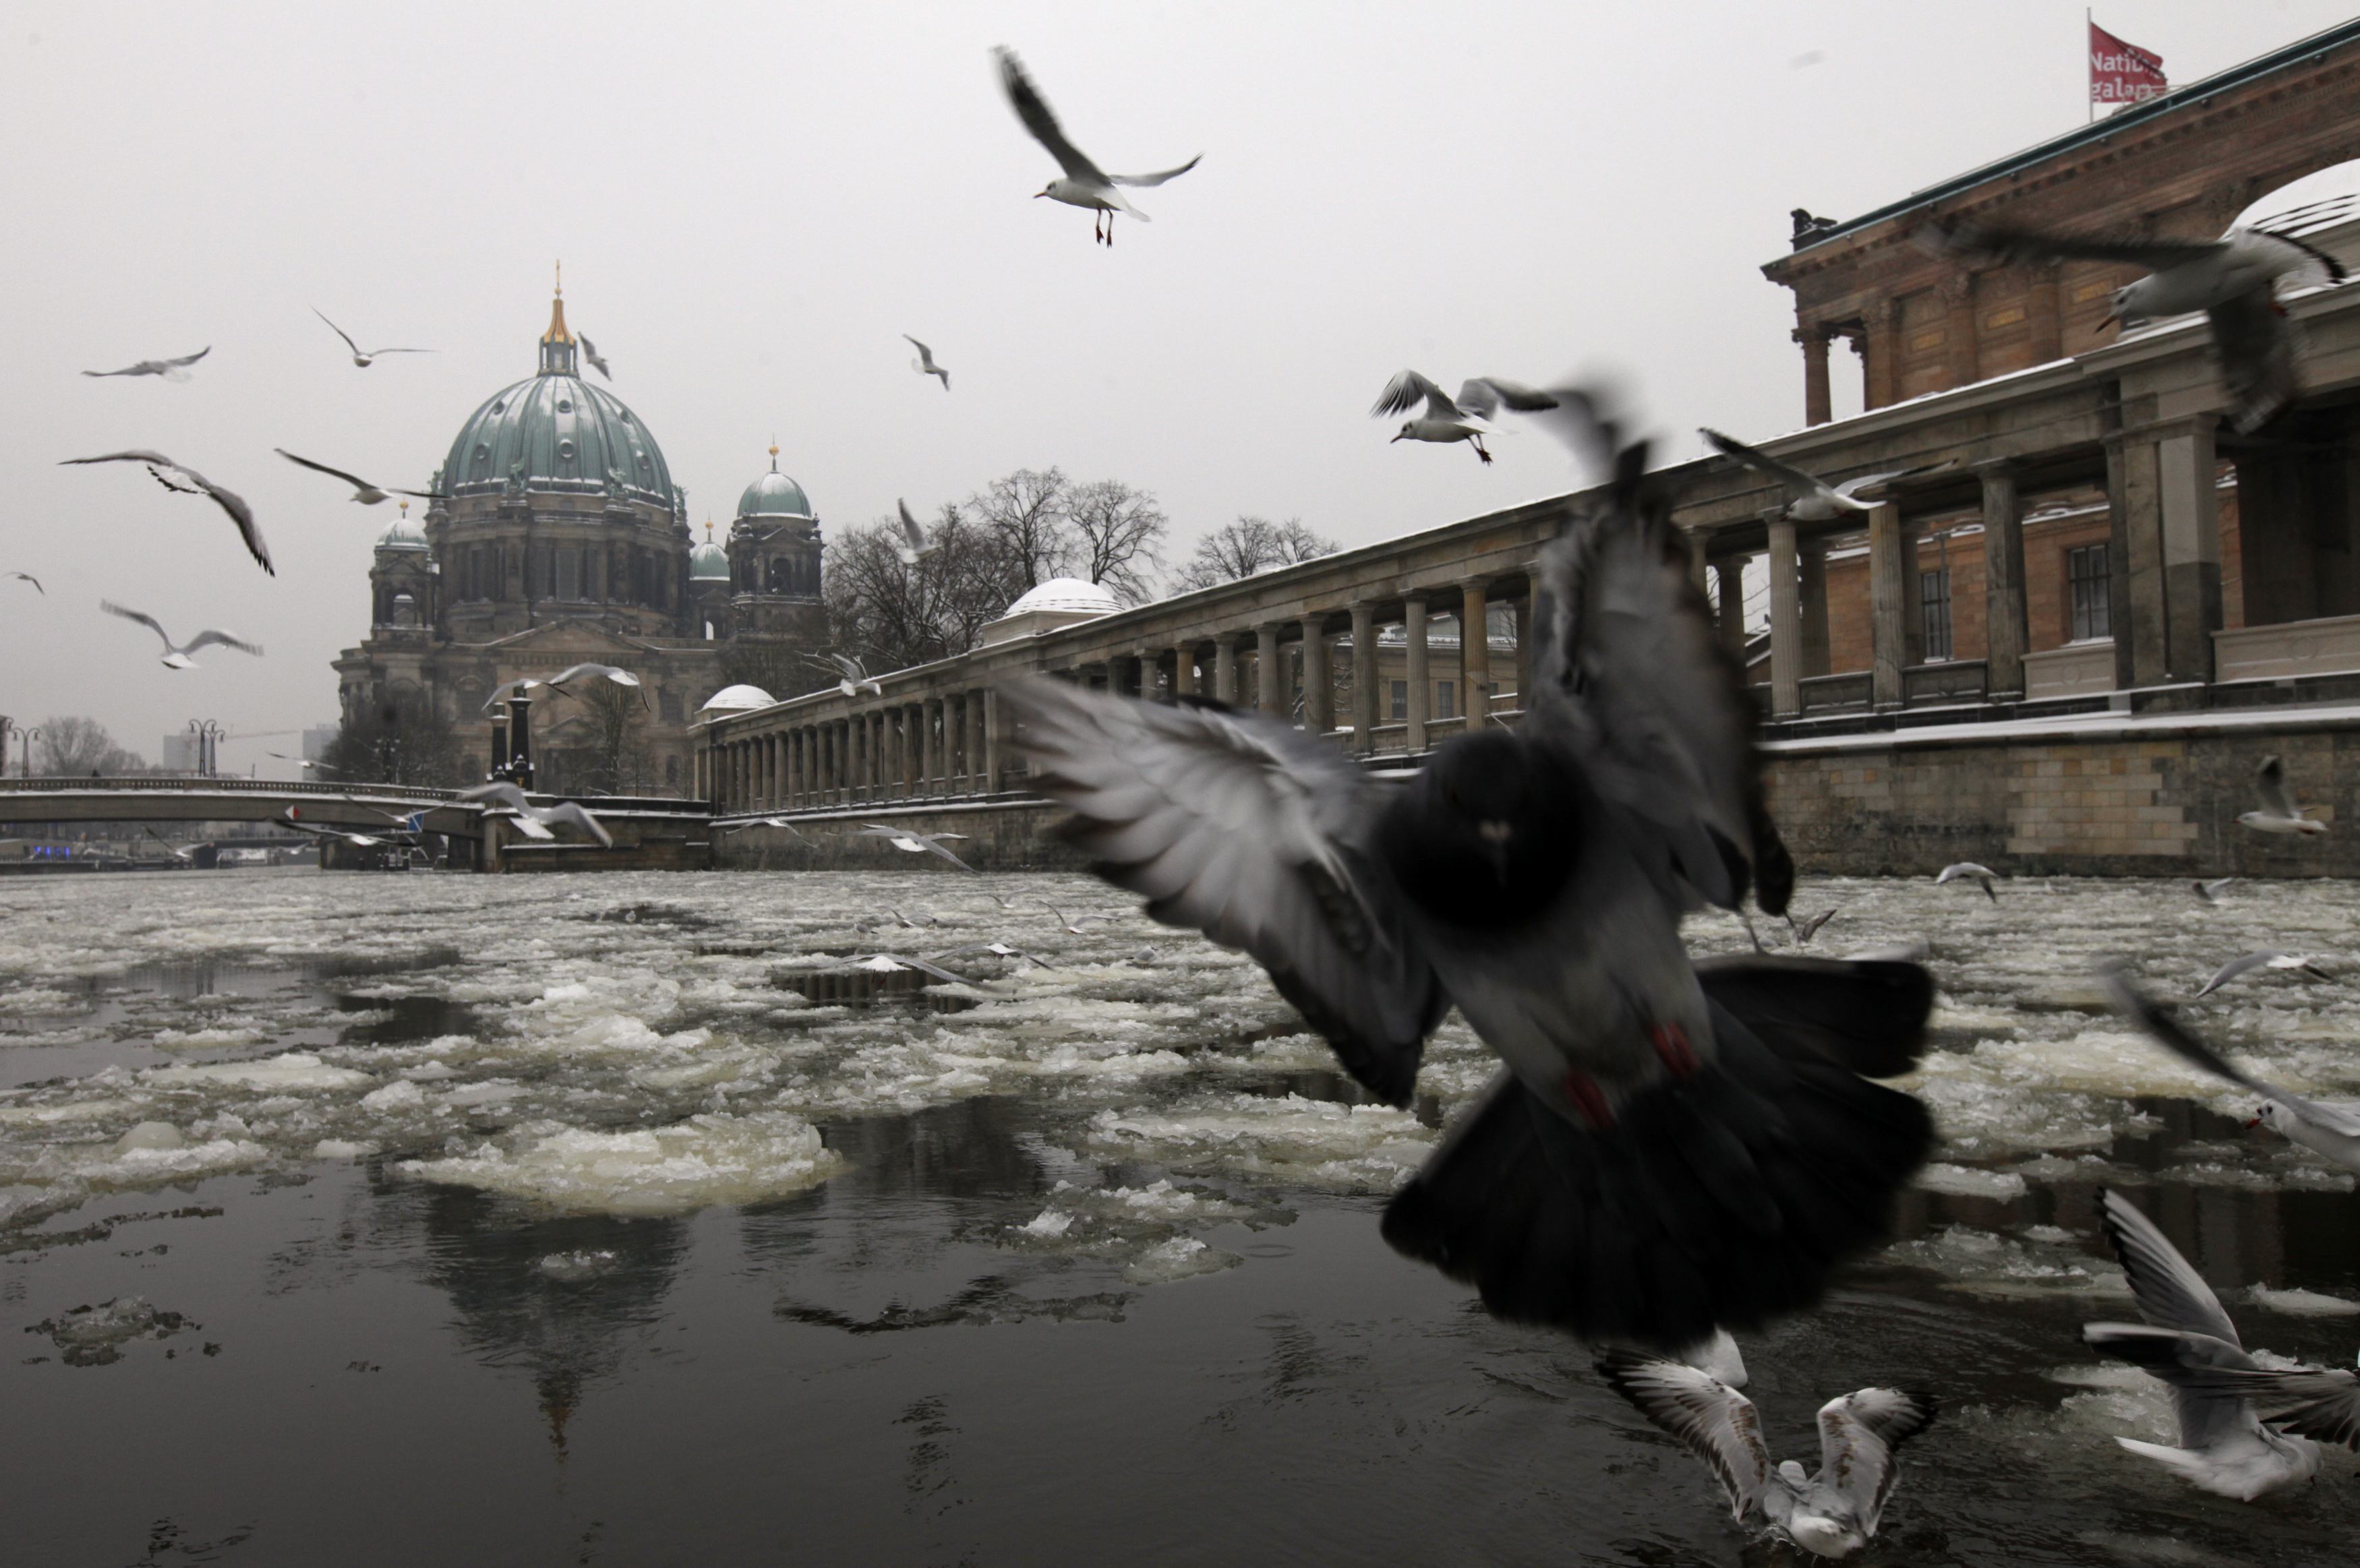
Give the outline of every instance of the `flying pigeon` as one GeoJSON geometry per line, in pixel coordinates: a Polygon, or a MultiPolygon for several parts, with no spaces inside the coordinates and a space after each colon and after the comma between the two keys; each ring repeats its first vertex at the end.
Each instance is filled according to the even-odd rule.
{"type": "Polygon", "coordinates": [[[267,572],[276,575],[268,552],[250,508],[241,496],[210,481],[197,472],[155,451],[137,449],[80,459],[63,460],[60,465],[91,464],[112,462],[135,462],[149,465],[150,471],[168,488],[186,493],[202,493],[209,497],[232,518],[251,555],[267,572]],[[187,480],[194,488],[171,484],[161,471],[169,471],[187,480]]]}
{"type": "Polygon", "coordinates": [[[1644,444],[1617,451],[1612,483],[1582,503],[1538,563],[1545,622],[1524,724],[1453,737],[1405,783],[1390,783],[1273,717],[1209,703],[1146,703],[1033,676],[1005,685],[1034,787],[1076,812],[1067,834],[1104,877],[1144,896],[1148,915],[1251,953],[1359,1080],[1386,1104],[1410,1103],[1425,1040],[1454,1004],[1506,1069],[1387,1209],[1382,1232],[1396,1248],[1473,1284],[1499,1315],[1676,1350],[1813,1303],[1837,1262],[1884,1239],[1888,1202],[1931,1147],[1931,1117],[1916,1099],[1867,1080],[1902,1073],[1921,1050],[1933,985],[1918,965],[1752,956],[1692,964],[1678,934],[1680,917],[1699,901],[1735,910],[1752,887],[1766,913],[1785,912],[1794,872],[1765,808],[1753,741],[1755,708],[1688,573],[1664,492],[1645,480],[1644,444]]]}
{"type": "Polygon", "coordinates": [[[300,466],[335,477],[354,486],[355,492],[350,498],[354,503],[373,506],[398,495],[426,499],[447,499],[446,495],[441,493],[377,486],[353,474],[300,456],[281,449],[273,449],[278,454],[300,466]]]}
{"type": "Polygon", "coordinates": [[[1793,1459],[1773,1465],[1754,1403],[1718,1378],[1678,1361],[1627,1350],[1613,1350],[1598,1361],[1598,1369],[1618,1393],[1715,1472],[1738,1524],[1754,1517],[1814,1556],[1841,1559],[1861,1550],[1874,1534],[1897,1480],[1896,1450],[1933,1421],[1936,1407],[1931,1398],[1886,1388],[1864,1388],[1825,1403],[1818,1413],[1821,1465],[1815,1475],[1793,1459]]]}
{"type": "Polygon", "coordinates": [[[2147,1216],[2115,1191],[2100,1189],[2103,1225],[2125,1272],[2144,1323],[2092,1323],[2083,1325],[2083,1340],[2100,1352],[2140,1366],[2169,1386],[2180,1433],[2178,1447],[2119,1437],[2115,1440],[2125,1450],[2156,1460],[2203,1490],[2242,1501],[2311,1478],[2319,1468],[2319,1446],[2305,1437],[2283,1435],[2261,1422],[2246,1397],[2206,1386],[2196,1375],[2208,1370],[2258,1370],[2213,1290],[2147,1216]]]}
{"type": "Polygon", "coordinates": [[[129,366],[112,372],[81,372],[85,376],[98,377],[157,376],[172,382],[185,382],[191,378],[187,368],[210,354],[209,346],[187,356],[157,360],[144,360],[129,366]]]}
{"type": "Polygon", "coordinates": [[[176,645],[159,623],[149,615],[102,600],[101,607],[103,611],[147,626],[155,632],[163,642],[166,651],[159,662],[176,670],[196,667],[188,655],[210,646],[222,646],[258,657],[265,652],[261,647],[247,642],[227,632],[210,628],[201,631],[185,645],[176,645]]]}
{"type": "Polygon", "coordinates": [[[1094,238],[1111,247],[1113,217],[1118,212],[1145,222],[1151,221],[1123,198],[1120,187],[1155,187],[1192,169],[1201,159],[1201,154],[1183,165],[1156,173],[1132,176],[1106,174],[1066,139],[1054,114],[1011,49],[995,49],[1002,87],[1022,125],[1059,164],[1064,172],[1035,195],[1095,212],[1094,238]]]}
{"type": "Polygon", "coordinates": [[[904,332],[905,340],[912,343],[919,351],[919,359],[912,362],[912,367],[916,373],[938,377],[945,392],[950,388],[950,378],[946,370],[935,363],[929,345],[904,332]]]}
{"type": "Polygon", "coordinates": [[[399,353],[428,353],[433,350],[415,348],[383,348],[362,351],[347,333],[313,307],[314,312],[342,338],[350,349],[355,365],[361,368],[368,368],[376,357],[385,354],[399,353]]]}
{"type": "Polygon", "coordinates": [[[2145,266],[2151,273],[2114,292],[2109,315],[2101,321],[2135,329],[2156,319],[2202,310],[2207,314],[2235,430],[2249,434],[2284,411],[2300,395],[2293,339],[2276,299],[2278,279],[2316,267],[2333,285],[2344,283],[2348,274],[2340,260],[2300,239],[2262,229],[2234,228],[2218,240],[2172,240],[2127,235],[2052,234],[1952,220],[1926,225],[1918,232],[1920,243],[1937,252],[1984,265],[2080,259],[2145,266]]]}
{"type": "Polygon", "coordinates": [[[2241,825],[2267,833],[2316,835],[2329,832],[2328,824],[2305,816],[2305,808],[2297,807],[2287,786],[2281,758],[2274,754],[2266,757],[2257,770],[2256,790],[2260,803],[2258,809],[2242,813],[2235,819],[2241,825]]]}
{"type": "Polygon", "coordinates": [[[1884,471],[1856,476],[1831,486],[1815,476],[1708,427],[1699,432],[1719,452],[1775,480],[1786,489],[1788,499],[1784,517],[1797,522],[1824,522],[1874,511],[1875,503],[1861,498],[1901,479],[1945,470],[1954,465],[1955,460],[1884,471]]]}

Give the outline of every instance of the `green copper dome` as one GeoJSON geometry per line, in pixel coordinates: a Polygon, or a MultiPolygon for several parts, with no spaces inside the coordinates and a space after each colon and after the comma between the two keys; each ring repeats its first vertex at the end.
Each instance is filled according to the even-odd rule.
{"type": "Polygon", "coordinates": [[[738,517],[782,516],[809,520],[815,517],[803,488],[791,477],[777,471],[778,447],[770,446],[771,471],[760,476],[743,492],[738,511],[738,517]]]}
{"type": "Polygon", "coordinates": [[[374,548],[382,550],[428,551],[431,544],[418,526],[408,521],[405,515],[399,517],[380,534],[374,548]]]}
{"type": "Polygon", "coordinates": [[[443,491],[453,498],[497,494],[513,484],[529,491],[614,495],[675,510],[677,501],[666,462],[653,436],[618,398],[576,376],[576,343],[565,326],[562,299],[553,304],[552,326],[540,343],[541,372],[489,397],[462,426],[442,472],[443,491]]]}
{"type": "Polygon", "coordinates": [[[731,570],[726,550],[711,539],[709,536],[695,546],[690,554],[690,578],[691,582],[708,581],[728,582],[731,577],[731,570]]]}

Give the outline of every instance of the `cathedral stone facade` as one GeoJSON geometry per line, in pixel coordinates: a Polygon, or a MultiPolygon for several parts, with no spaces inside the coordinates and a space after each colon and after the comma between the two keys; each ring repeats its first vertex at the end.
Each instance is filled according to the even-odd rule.
{"type": "Polygon", "coordinates": [[[639,675],[648,702],[622,735],[577,696],[541,693],[531,718],[538,787],[553,791],[686,793],[694,776],[686,725],[716,691],[756,675],[796,691],[818,681],[804,659],[829,646],[821,593],[823,541],[817,515],[799,485],[772,463],[744,493],[724,544],[691,535],[683,497],[651,432],[619,398],[583,379],[560,295],[540,343],[538,373],[489,397],[461,427],[436,477],[422,528],[404,515],[377,541],[370,575],[371,624],[366,638],[334,660],[345,717],[374,708],[430,710],[455,728],[470,781],[501,763],[504,710],[485,706],[496,687],[521,677],[545,678],[584,659],[613,664],[639,675]]]}

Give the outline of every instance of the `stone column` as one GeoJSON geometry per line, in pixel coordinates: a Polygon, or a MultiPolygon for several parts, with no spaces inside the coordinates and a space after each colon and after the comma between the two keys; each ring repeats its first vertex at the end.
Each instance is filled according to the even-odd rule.
{"type": "MultiPolygon", "coordinates": [[[[931,794],[939,771],[939,756],[934,727],[934,702],[930,699],[922,702],[918,708],[919,723],[920,768],[918,794],[923,795],[931,794]]],[[[1114,670],[1109,666],[1109,681],[1114,678],[1114,670]]]]}
{"type": "Polygon", "coordinates": [[[1863,352],[1865,370],[1864,408],[1872,409],[1887,406],[1898,400],[1901,305],[1896,299],[1873,303],[1865,313],[1866,330],[1863,352]]]}
{"type": "Polygon", "coordinates": [[[1486,585],[1478,580],[1462,584],[1460,613],[1460,710],[1466,716],[1465,734],[1487,726],[1489,711],[1490,659],[1488,641],[1488,604],[1486,585]]]}
{"type": "Polygon", "coordinates": [[[1334,729],[1333,693],[1329,646],[1325,629],[1325,614],[1314,611],[1299,621],[1304,695],[1304,726],[1307,733],[1324,737],[1334,729]]]}
{"type": "Polygon", "coordinates": [[[2020,700],[2025,693],[2024,656],[2030,649],[2021,517],[2015,466],[2009,460],[1989,460],[1974,465],[1981,480],[1986,592],[1986,690],[1992,700],[2020,700]]]}
{"type": "Polygon", "coordinates": [[[1706,593],[1710,575],[1709,550],[1709,536],[1701,528],[1686,533],[1685,541],[1688,555],[1690,578],[1699,596],[1706,593]]]}
{"type": "Polygon", "coordinates": [[[987,689],[984,693],[983,722],[984,792],[996,793],[1000,788],[1000,744],[1002,721],[1000,714],[996,691],[987,689]]]}
{"type": "Polygon", "coordinates": [[[2161,478],[2158,444],[2150,431],[2117,439],[2116,463],[2110,463],[2110,508],[2114,516],[2127,578],[2127,594],[2115,610],[2114,634],[2118,651],[2128,649],[2128,670],[2121,684],[2127,688],[2160,685],[2169,681],[2169,611],[2162,533],[2161,478]]]}
{"type": "Polygon", "coordinates": [[[1905,600],[1905,564],[1900,511],[1896,504],[1889,502],[1874,507],[1869,516],[1872,664],[1872,702],[1878,711],[1896,709],[1904,702],[1903,673],[1907,659],[1905,600]]]}
{"type": "Polygon", "coordinates": [[[2213,672],[2212,634],[2222,626],[2221,550],[2219,529],[2215,417],[2208,414],[2167,430],[2157,445],[2161,539],[2166,605],[2166,674],[2171,681],[2211,681],[2213,672]]]}
{"type": "Polygon", "coordinates": [[[1831,673],[1830,633],[1826,584],[1826,545],[1824,538],[1803,538],[1798,541],[1801,628],[1801,676],[1807,678],[1831,673]]]}
{"type": "Polygon", "coordinates": [[[1256,680],[1257,705],[1262,713],[1284,719],[1288,715],[1285,673],[1281,659],[1280,626],[1275,623],[1265,623],[1256,627],[1256,680]]]}
{"type": "Polygon", "coordinates": [[[1374,604],[1362,601],[1350,606],[1352,649],[1351,723],[1354,734],[1353,749],[1363,756],[1372,752],[1374,744],[1373,728],[1376,722],[1378,666],[1374,604]]]}
{"type": "Polygon", "coordinates": [[[1794,340],[1800,343],[1804,354],[1806,420],[1808,427],[1830,422],[1832,407],[1829,365],[1830,339],[1824,330],[1815,327],[1798,327],[1793,333],[1794,340]]]}
{"type": "Polygon", "coordinates": [[[1536,655],[1537,616],[1535,611],[1536,588],[1528,577],[1525,594],[1513,602],[1513,609],[1516,651],[1517,706],[1520,713],[1528,713],[1536,690],[1536,655]]]}
{"type": "Polygon", "coordinates": [[[1717,626],[1724,644],[1742,663],[1745,643],[1744,609],[1743,557],[1723,557],[1712,562],[1719,599],[1717,626]]]}
{"type": "Polygon", "coordinates": [[[1175,644],[1174,650],[1175,668],[1173,693],[1175,698],[1196,694],[1197,686],[1195,671],[1196,650],[1194,645],[1184,641],[1175,644]]]}
{"type": "Polygon", "coordinates": [[[1222,702],[1235,704],[1238,699],[1238,684],[1235,648],[1229,635],[1224,633],[1217,639],[1214,678],[1214,697],[1222,702]]]}
{"type": "Polygon", "coordinates": [[[1426,723],[1430,713],[1430,684],[1427,641],[1428,617],[1426,598],[1422,594],[1404,598],[1404,617],[1407,652],[1406,675],[1407,695],[1404,743],[1408,754],[1416,755],[1427,750],[1426,723]]]}
{"type": "Polygon", "coordinates": [[[1775,717],[1789,718],[1801,714],[1800,689],[1802,635],[1798,549],[1796,523],[1783,515],[1783,506],[1777,514],[1765,518],[1768,542],[1767,562],[1771,612],[1771,639],[1772,711],[1775,717]]]}
{"type": "Polygon", "coordinates": [[[989,693],[979,688],[968,691],[965,706],[967,728],[966,738],[967,786],[968,792],[978,794],[985,793],[989,788],[984,764],[989,751],[986,736],[986,711],[989,693]]]}

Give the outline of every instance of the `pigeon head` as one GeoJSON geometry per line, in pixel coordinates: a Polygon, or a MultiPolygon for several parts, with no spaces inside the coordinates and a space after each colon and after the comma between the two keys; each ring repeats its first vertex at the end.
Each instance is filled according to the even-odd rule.
{"type": "Polygon", "coordinates": [[[1382,819],[1378,840],[1381,851],[1406,895],[1432,915],[1462,927],[1500,927],[1533,919],[1555,900],[1577,864],[1579,783],[1544,754],[1502,732],[1485,732],[1455,740],[1439,750],[1382,819]]]}

